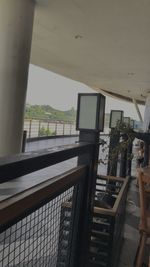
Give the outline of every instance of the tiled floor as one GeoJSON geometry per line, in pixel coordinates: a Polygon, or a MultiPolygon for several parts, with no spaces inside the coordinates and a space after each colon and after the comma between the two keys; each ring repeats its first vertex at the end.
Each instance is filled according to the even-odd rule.
{"type": "Polygon", "coordinates": [[[133,263],[136,252],[137,247],[139,238],[138,228],[139,220],[139,206],[138,189],[136,186],[136,181],[135,179],[131,181],[131,183],[128,195],[127,201],[126,212],[126,216],[124,234],[124,240],[120,261],[119,267],[133,267],[133,263]]]}
{"type": "MultiPolygon", "coordinates": [[[[130,187],[127,200],[126,213],[125,227],[124,236],[124,240],[120,261],[119,267],[133,267],[133,264],[139,240],[139,235],[138,226],[140,218],[139,219],[140,214],[139,203],[139,197],[138,188],[136,184],[136,179],[132,179],[130,186],[130,187]]],[[[148,255],[150,255],[150,244],[146,246],[145,255],[145,261],[144,259],[145,264],[148,262],[148,255]]],[[[142,265],[144,266],[148,266],[149,265],[142,265]]]]}

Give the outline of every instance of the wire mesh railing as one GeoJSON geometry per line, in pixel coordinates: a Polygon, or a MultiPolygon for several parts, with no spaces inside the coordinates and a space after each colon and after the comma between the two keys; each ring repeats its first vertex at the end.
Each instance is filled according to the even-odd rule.
{"type": "Polygon", "coordinates": [[[75,123],[66,122],[52,121],[43,120],[31,119],[25,119],[24,122],[24,130],[27,131],[27,138],[39,137],[46,136],[72,135],[78,134],[78,130],[77,132],[76,129],[75,123]]]}
{"type": "Polygon", "coordinates": [[[85,178],[86,170],[85,166],[75,168],[69,172],[65,173],[59,177],[55,177],[54,182],[47,181],[37,188],[37,190],[35,185],[34,191],[40,197],[35,199],[34,200],[32,205],[31,199],[33,198],[33,194],[26,192],[26,197],[24,200],[24,194],[16,196],[14,201],[10,199],[9,205],[5,205],[5,201],[3,202],[1,210],[2,213],[8,212],[10,215],[2,218],[0,228],[0,266],[5,267],[38,266],[47,267],[45,266],[54,267],[70,266],[69,263],[71,259],[73,242],[73,232],[75,228],[78,228],[79,221],[74,218],[78,218],[77,201],[79,201],[79,196],[76,195],[78,192],[77,188],[85,178]],[[16,214],[12,214],[11,205],[16,205],[16,214]],[[19,201],[22,206],[22,209],[18,210],[19,201]],[[22,205],[23,201],[25,201],[25,205],[22,205]]]}
{"type": "Polygon", "coordinates": [[[78,233],[82,231],[83,223],[80,215],[88,211],[83,210],[83,204],[86,200],[85,196],[87,193],[85,186],[88,181],[89,177],[88,167],[92,159],[91,156],[94,146],[91,144],[74,144],[45,150],[17,155],[13,155],[10,157],[4,157],[0,164],[0,183],[4,189],[7,185],[16,182],[16,186],[20,186],[22,182],[28,186],[19,191],[11,191],[9,196],[4,197],[0,202],[0,267],[21,267],[32,266],[71,267],[75,257],[79,238],[78,233]],[[53,165],[78,156],[82,156],[89,153],[90,161],[74,168],[53,178],[49,178],[49,166],[53,165]],[[33,179],[37,179],[35,171],[40,171],[41,180],[33,185],[30,181],[33,172],[33,179]],[[45,176],[47,172],[47,180],[45,176]],[[45,174],[45,167],[47,170],[45,174]]]}
{"type": "MultiPolygon", "coordinates": [[[[73,195],[74,187],[70,188],[29,215],[10,227],[0,234],[0,266],[4,267],[13,266],[21,266],[49,266],[54,267],[58,266],[57,262],[58,258],[58,246],[59,250],[64,249],[69,249],[69,241],[67,240],[63,247],[59,248],[59,243],[62,243],[65,234],[67,236],[68,231],[63,229],[63,225],[65,220],[65,214],[62,215],[62,207],[67,201],[71,201],[73,195]]],[[[71,204],[70,205],[70,218],[72,214],[71,204]]],[[[70,225],[67,226],[70,227],[70,225]]]]}

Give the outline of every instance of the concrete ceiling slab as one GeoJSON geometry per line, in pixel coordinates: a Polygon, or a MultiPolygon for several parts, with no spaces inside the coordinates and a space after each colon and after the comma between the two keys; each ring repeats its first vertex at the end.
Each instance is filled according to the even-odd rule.
{"type": "Polygon", "coordinates": [[[123,97],[129,100],[134,98],[141,103],[144,102],[147,95],[150,90],[150,0],[70,0],[38,0],[36,6],[31,57],[31,63],[85,84],[98,91],[102,90],[113,95],[123,97]]]}

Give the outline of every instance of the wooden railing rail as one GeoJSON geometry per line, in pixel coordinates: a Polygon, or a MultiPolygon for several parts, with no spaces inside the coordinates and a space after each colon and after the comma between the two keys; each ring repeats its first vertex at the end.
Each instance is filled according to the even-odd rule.
{"type": "Polygon", "coordinates": [[[89,143],[78,143],[78,144],[59,146],[58,147],[41,150],[30,152],[23,153],[6,157],[1,158],[0,161],[0,183],[2,183],[12,179],[14,179],[21,176],[53,165],[69,159],[80,155],[88,153],[92,153],[93,149],[93,145],[89,143]]]}

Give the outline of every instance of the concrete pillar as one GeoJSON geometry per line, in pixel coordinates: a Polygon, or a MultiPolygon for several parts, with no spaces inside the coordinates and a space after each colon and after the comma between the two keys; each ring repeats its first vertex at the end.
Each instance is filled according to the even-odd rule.
{"type": "Polygon", "coordinates": [[[21,151],[22,136],[23,130],[24,111],[25,105],[27,84],[31,45],[33,24],[34,12],[35,3],[34,0],[0,0],[0,156],[18,153],[21,151]]]}

